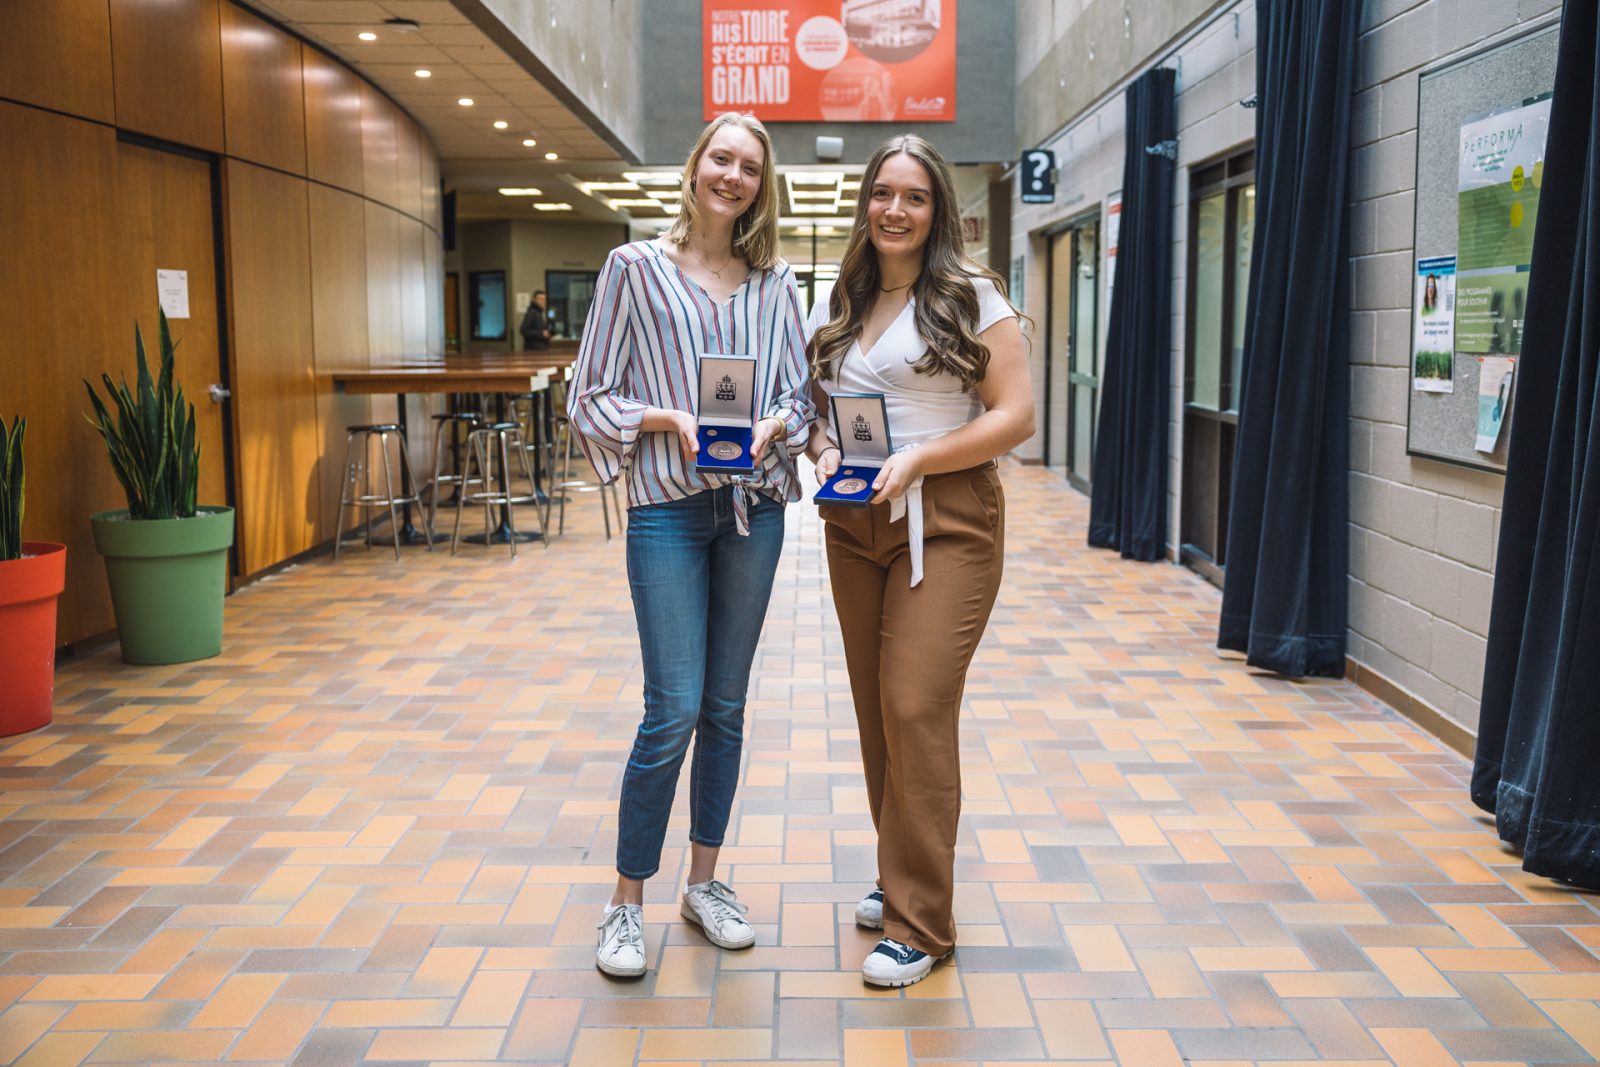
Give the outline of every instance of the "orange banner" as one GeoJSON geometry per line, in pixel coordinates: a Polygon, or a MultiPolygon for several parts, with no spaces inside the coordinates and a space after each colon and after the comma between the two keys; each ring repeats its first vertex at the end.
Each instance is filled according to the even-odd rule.
{"type": "Polygon", "coordinates": [[[946,122],[955,120],[956,0],[703,0],[704,116],[709,119],[727,111],[750,112],[767,122],[946,122]]]}

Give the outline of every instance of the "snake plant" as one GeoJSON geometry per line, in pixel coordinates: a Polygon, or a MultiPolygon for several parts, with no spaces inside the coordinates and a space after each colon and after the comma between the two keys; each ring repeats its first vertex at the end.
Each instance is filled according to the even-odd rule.
{"type": "Polygon", "coordinates": [[[25,484],[23,445],[27,420],[17,415],[8,429],[4,418],[0,416],[0,561],[15,560],[21,558],[25,484]]]}
{"type": "Polygon", "coordinates": [[[95,411],[89,421],[103,437],[113,469],[124,490],[131,519],[169,519],[195,516],[200,448],[197,438],[194,405],[186,402],[183,390],[174,384],[174,347],[164,311],[159,314],[160,365],[159,378],[152,379],[140,330],[135,323],[137,382],[131,392],[124,378],[120,385],[102,373],[105,392],[116,409],[115,417],[88,381],[83,381],[95,411]]]}

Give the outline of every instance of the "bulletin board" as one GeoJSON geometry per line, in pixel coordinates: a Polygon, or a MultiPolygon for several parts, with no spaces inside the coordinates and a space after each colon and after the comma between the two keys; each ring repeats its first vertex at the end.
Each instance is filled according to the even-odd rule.
{"type": "Polygon", "coordinates": [[[1537,189],[1542,182],[1543,140],[1555,76],[1559,23],[1554,23],[1424,72],[1419,79],[1414,254],[1408,273],[1410,356],[1405,382],[1408,398],[1407,453],[1483,470],[1503,473],[1515,404],[1515,388],[1528,257],[1537,216],[1537,189]]]}

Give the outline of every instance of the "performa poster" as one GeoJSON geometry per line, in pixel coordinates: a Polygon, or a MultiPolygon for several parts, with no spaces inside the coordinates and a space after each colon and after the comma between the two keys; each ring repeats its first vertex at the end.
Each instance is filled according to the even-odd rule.
{"type": "Polygon", "coordinates": [[[1509,413],[1512,401],[1515,365],[1515,358],[1500,356],[1487,356],[1480,359],[1477,431],[1475,445],[1476,450],[1487,453],[1495,451],[1505,420],[1509,413]]]}
{"type": "Polygon", "coordinates": [[[897,122],[948,122],[956,119],[956,0],[703,0],[704,118],[733,111],[751,112],[764,121],[897,122]]]}
{"type": "Polygon", "coordinates": [[[1458,183],[1457,296],[1455,314],[1455,350],[1463,353],[1513,355],[1520,353],[1528,274],[1537,215],[1551,102],[1547,96],[1470,121],[1461,126],[1458,183]]]}
{"type": "Polygon", "coordinates": [[[1454,355],[1455,257],[1435,257],[1418,261],[1414,299],[1414,390],[1447,393],[1454,391],[1454,355]]]}

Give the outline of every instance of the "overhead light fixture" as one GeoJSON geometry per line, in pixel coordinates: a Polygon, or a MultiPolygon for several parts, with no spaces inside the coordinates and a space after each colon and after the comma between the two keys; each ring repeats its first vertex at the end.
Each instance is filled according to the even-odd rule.
{"type": "Polygon", "coordinates": [[[682,195],[681,190],[677,189],[665,190],[657,190],[654,189],[646,191],[646,195],[661,200],[674,202],[679,201],[682,195]]]}
{"type": "Polygon", "coordinates": [[[676,215],[680,213],[682,208],[681,202],[677,203],[662,203],[662,208],[668,215],[676,215]]]}
{"type": "Polygon", "coordinates": [[[639,191],[640,187],[637,183],[630,181],[615,182],[611,181],[581,182],[580,186],[585,192],[608,191],[639,191]]]}
{"type": "Polygon", "coordinates": [[[833,190],[822,189],[818,190],[791,190],[790,197],[797,200],[805,199],[814,200],[835,200],[837,193],[833,190]]]}
{"type": "Polygon", "coordinates": [[[358,39],[368,42],[377,40],[377,35],[374,33],[369,31],[365,31],[358,34],[358,39]]]}
{"type": "Polygon", "coordinates": [[[845,176],[841,173],[835,172],[814,172],[793,171],[785,173],[785,177],[791,185],[832,186],[836,187],[843,181],[845,176]]]}
{"type": "Polygon", "coordinates": [[[504,196],[539,196],[543,195],[542,190],[532,187],[500,187],[497,191],[504,196]]]}
{"type": "Polygon", "coordinates": [[[558,159],[558,154],[554,152],[546,152],[544,158],[550,161],[554,161],[558,159]]]}
{"type": "Polygon", "coordinates": [[[417,69],[415,72],[415,76],[419,78],[427,78],[431,77],[431,70],[425,69],[417,69]]]}
{"type": "Polygon", "coordinates": [[[663,206],[661,201],[647,198],[641,199],[609,199],[605,201],[611,208],[622,208],[645,207],[658,208],[663,206]]]}
{"type": "Polygon", "coordinates": [[[420,25],[416,20],[399,17],[393,17],[386,20],[384,25],[394,31],[405,33],[414,33],[420,29],[420,25]]]}
{"type": "Polygon", "coordinates": [[[458,99],[458,105],[464,107],[469,107],[474,106],[475,101],[470,97],[463,97],[458,99]]]}
{"type": "Polygon", "coordinates": [[[537,146],[537,141],[531,138],[527,138],[522,141],[523,146],[531,148],[537,146]]]}
{"type": "Polygon", "coordinates": [[[835,214],[835,207],[831,204],[793,203],[790,208],[797,214],[822,214],[831,215],[835,214]]]}
{"type": "Polygon", "coordinates": [[[503,130],[507,128],[509,124],[504,120],[498,120],[493,123],[493,127],[498,130],[503,130]]]}
{"type": "Polygon", "coordinates": [[[532,205],[535,210],[542,211],[554,211],[556,212],[572,210],[572,205],[568,203],[537,203],[532,205]]]}
{"type": "Polygon", "coordinates": [[[649,172],[624,172],[623,177],[642,186],[680,186],[682,179],[678,173],[669,171],[653,171],[649,172]]]}

